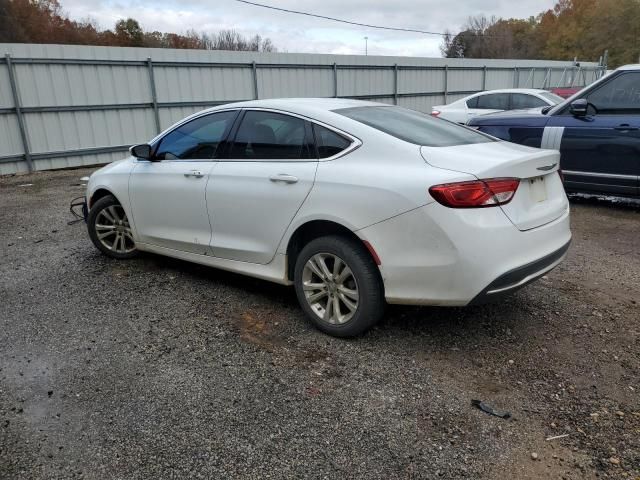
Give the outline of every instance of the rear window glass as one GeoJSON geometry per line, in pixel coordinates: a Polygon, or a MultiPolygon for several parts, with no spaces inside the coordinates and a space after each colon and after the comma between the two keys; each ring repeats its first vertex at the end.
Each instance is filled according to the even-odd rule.
{"type": "Polygon", "coordinates": [[[480,97],[474,97],[474,98],[467,100],[466,103],[468,108],[477,108],[478,106],[478,98],[480,97]]]}
{"type": "Polygon", "coordinates": [[[328,158],[336,155],[347,148],[351,145],[351,141],[336,133],[322,126],[314,124],[313,127],[315,135],[319,158],[328,158]]]}
{"type": "Polygon", "coordinates": [[[440,119],[411,110],[398,107],[373,106],[339,109],[335,112],[369,126],[400,139],[414,144],[432,147],[443,147],[470,144],[484,143],[495,141],[490,137],[460,125],[440,119]]]}
{"type": "Polygon", "coordinates": [[[555,105],[562,103],[565,99],[561,97],[560,96],[550,92],[541,92],[540,95],[552,102],[555,105]]]}

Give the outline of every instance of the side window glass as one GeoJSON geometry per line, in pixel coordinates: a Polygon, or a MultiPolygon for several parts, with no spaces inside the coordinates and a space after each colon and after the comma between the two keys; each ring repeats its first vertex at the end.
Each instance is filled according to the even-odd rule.
{"type": "Polygon", "coordinates": [[[227,111],[203,116],[184,124],[167,134],[160,142],[156,150],[155,157],[160,160],[185,159],[213,159],[218,158],[218,149],[238,111],[227,111]]]}
{"type": "Polygon", "coordinates": [[[307,159],[311,157],[305,131],[305,123],[302,119],[283,114],[264,111],[247,111],[244,117],[236,135],[230,156],[233,159],[307,159]]]}
{"type": "Polygon", "coordinates": [[[474,98],[467,100],[467,102],[466,103],[468,108],[478,108],[478,99],[481,97],[474,97],[474,98]]]}
{"type": "Polygon", "coordinates": [[[478,103],[477,108],[481,109],[485,109],[506,110],[509,108],[509,94],[490,94],[486,95],[478,96],[478,103]]]}
{"type": "Polygon", "coordinates": [[[605,84],[595,91],[590,93],[587,100],[597,108],[599,113],[627,113],[631,110],[640,111],[640,73],[630,72],[618,76],[605,84]]]}
{"type": "Polygon", "coordinates": [[[511,95],[511,109],[524,109],[540,107],[547,106],[547,103],[543,100],[539,98],[532,95],[517,93],[511,95]]]}
{"type": "Polygon", "coordinates": [[[341,152],[346,149],[351,145],[351,141],[333,131],[319,125],[314,124],[313,126],[319,158],[326,158],[331,157],[341,152]]]}

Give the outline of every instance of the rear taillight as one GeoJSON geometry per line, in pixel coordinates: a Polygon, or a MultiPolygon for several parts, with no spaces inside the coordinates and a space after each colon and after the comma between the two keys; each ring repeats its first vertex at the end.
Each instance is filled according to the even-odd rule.
{"type": "Polygon", "coordinates": [[[497,206],[506,204],[511,201],[519,185],[520,180],[515,178],[495,178],[475,181],[462,182],[437,185],[430,188],[429,192],[437,202],[445,206],[453,208],[480,208],[497,206]]]}
{"type": "Polygon", "coordinates": [[[432,110],[431,115],[432,116],[437,117],[439,116],[441,112],[437,110],[432,110]]]}

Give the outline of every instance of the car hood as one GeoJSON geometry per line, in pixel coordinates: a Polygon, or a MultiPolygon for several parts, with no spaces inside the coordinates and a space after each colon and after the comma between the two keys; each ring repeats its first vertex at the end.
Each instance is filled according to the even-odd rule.
{"type": "Polygon", "coordinates": [[[506,125],[518,124],[530,126],[543,126],[548,122],[549,116],[542,113],[543,106],[530,109],[505,111],[487,114],[475,117],[469,120],[468,125],[472,126],[489,125],[506,125]]]}

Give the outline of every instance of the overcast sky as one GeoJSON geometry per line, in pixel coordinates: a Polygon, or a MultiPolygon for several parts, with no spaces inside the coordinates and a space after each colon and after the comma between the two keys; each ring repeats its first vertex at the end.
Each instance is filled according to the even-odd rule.
{"type": "MultiPolygon", "coordinates": [[[[369,55],[441,56],[439,48],[442,39],[438,36],[386,31],[354,26],[255,7],[230,0],[61,0],[63,10],[73,19],[93,18],[102,28],[112,28],[117,20],[129,17],[137,19],[145,30],[182,33],[190,29],[212,33],[223,29],[234,29],[246,35],[258,34],[271,38],[280,51],[346,54],[364,54],[365,42],[363,37],[368,36],[369,55]]],[[[487,16],[525,18],[550,8],[555,4],[554,0],[254,0],[260,3],[371,24],[441,32],[448,30],[456,33],[470,16],[483,14],[487,16]]]]}

